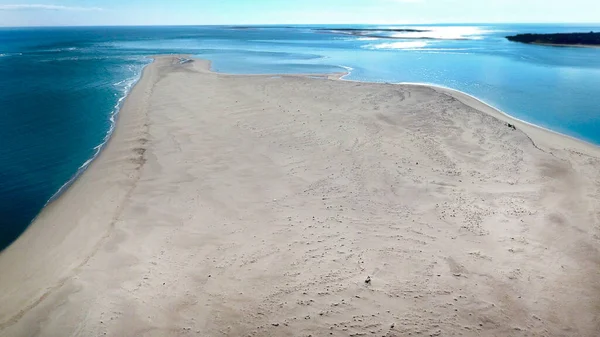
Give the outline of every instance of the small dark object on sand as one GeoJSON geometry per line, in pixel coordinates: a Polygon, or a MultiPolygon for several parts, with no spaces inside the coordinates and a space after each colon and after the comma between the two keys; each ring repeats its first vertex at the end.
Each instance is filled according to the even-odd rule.
{"type": "Polygon", "coordinates": [[[508,123],[507,124],[508,127],[514,129],[512,130],[516,130],[516,126],[512,124],[508,123]]]}
{"type": "Polygon", "coordinates": [[[370,284],[371,283],[371,279],[370,276],[368,276],[365,281],[366,284],[370,284]]]}

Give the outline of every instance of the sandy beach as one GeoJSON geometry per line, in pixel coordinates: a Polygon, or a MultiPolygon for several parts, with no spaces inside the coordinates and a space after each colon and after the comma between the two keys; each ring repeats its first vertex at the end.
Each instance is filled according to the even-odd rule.
{"type": "Polygon", "coordinates": [[[0,336],[105,336],[126,337],[225,336],[600,336],[600,148],[510,118],[469,96],[448,89],[411,85],[376,84],[342,81],[333,76],[242,76],[211,73],[205,60],[181,63],[176,56],[161,56],[148,67],[122,107],[116,130],[107,147],[68,191],[45,208],[28,230],[0,256],[0,336]]]}

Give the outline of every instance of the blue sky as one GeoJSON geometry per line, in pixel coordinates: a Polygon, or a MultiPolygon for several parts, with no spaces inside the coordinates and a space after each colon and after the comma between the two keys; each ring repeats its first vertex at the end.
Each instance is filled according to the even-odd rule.
{"type": "Polygon", "coordinates": [[[248,24],[341,23],[374,23],[378,24],[439,23],[553,22],[587,23],[600,21],[600,0],[395,0],[175,0],[0,0],[0,26],[96,25],[157,25],[248,24]]]}

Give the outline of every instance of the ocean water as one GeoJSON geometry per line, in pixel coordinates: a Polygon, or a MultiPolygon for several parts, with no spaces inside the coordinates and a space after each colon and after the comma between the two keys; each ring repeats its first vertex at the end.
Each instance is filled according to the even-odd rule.
{"type": "Polygon", "coordinates": [[[375,82],[415,82],[441,85],[466,92],[520,119],[600,145],[600,49],[576,48],[558,48],[520,44],[507,41],[504,36],[517,33],[572,32],[600,31],[599,25],[475,25],[351,26],[362,31],[339,30],[350,26],[177,27],[0,28],[0,249],[4,248],[21,234],[45,205],[67,188],[101,150],[112,131],[122,101],[149,61],[148,55],[171,53],[185,53],[212,60],[214,71],[242,74],[315,73],[350,71],[344,79],[375,82]],[[392,28],[408,28],[419,31],[388,31],[392,28]]]}

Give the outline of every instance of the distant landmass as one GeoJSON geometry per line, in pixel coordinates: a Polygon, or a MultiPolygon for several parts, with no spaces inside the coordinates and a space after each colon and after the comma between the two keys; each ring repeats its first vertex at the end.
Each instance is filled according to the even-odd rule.
{"type": "Polygon", "coordinates": [[[386,29],[364,28],[318,28],[313,31],[322,33],[331,34],[351,35],[356,36],[373,38],[392,39],[425,39],[430,40],[435,38],[423,36],[408,36],[404,35],[400,36],[394,36],[393,33],[425,33],[431,30],[398,28],[386,29]]]}
{"type": "Polygon", "coordinates": [[[283,26],[271,25],[269,26],[229,26],[228,29],[241,30],[283,29],[306,29],[318,33],[328,34],[349,35],[367,38],[386,39],[415,40],[451,40],[468,40],[471,38],[460,36],[450,38],[436,37],[434,33],[427,36],[427,34],[417,34],[420,33],[431,33],[433,30],[425,29],[401,28],[369,28],[363,27],[359,28],[345,27],[322,27],[300,26],[283,26]],[[414,33],[412,34],[393,34],[395,33],[414,33]]]}
{"type": "Polygon", "coordinates": [[[415,29],[398,28],[390,29],[365,28],[364,28],[319,28],[314,30],[319,31],[325,31],[348,32],[429,32],[429,30],[415,29]]]}
{"type": "Polygon", "coordinates": [[[332,28],[313,28],[309,26],[304,27],[300,26],[285,26],[271,25],[269,26],[230,26],[231,29],[243,30],[264,29],[300,29],[304,28],[306,29],[310,29],[314,31],[329,32],[342,32],[355,34],[359,34],[365,32],[429,32],[430,30],[417,29],[395,28],[332,28]]]}
{"type": "Polygon", "coordinates": [[[568,46],[591,47],[600,47],[600,32],[590,32],[588,33],[568,33],[546,34],[518,34],[514,36],[507,36],[506,38],[511,41],[531,44],[535,44],[557,46],[568,46]]]}

